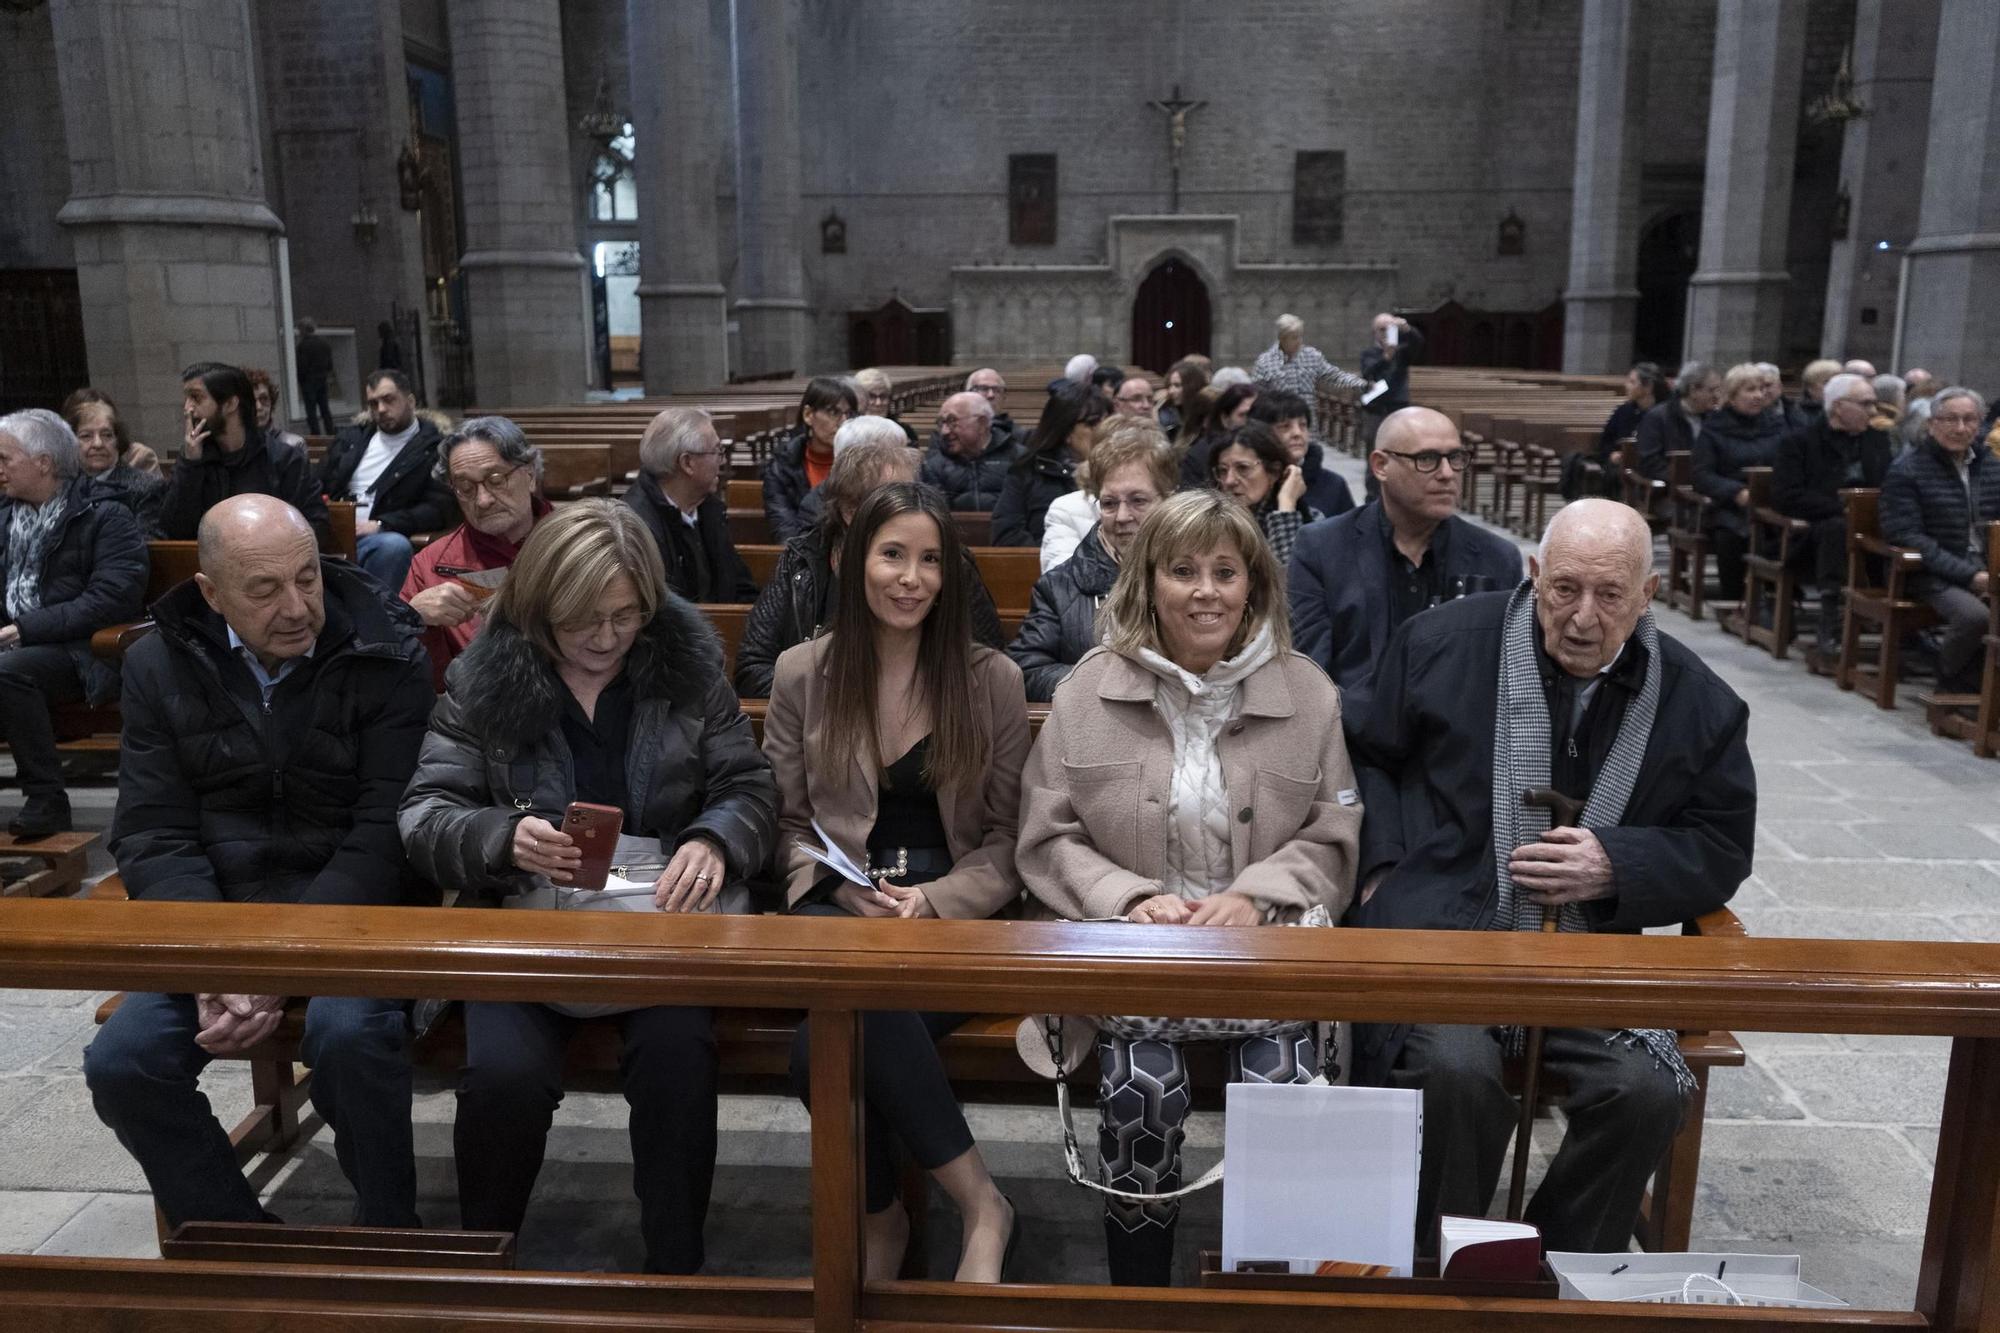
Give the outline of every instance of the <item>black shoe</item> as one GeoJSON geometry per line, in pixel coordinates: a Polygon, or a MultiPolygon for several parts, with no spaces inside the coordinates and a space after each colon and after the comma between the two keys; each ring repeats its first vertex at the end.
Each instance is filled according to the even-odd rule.
{"type": "Polygon", "coordinates": [[[8,825],[8,831],[18,841],[33,841],[59,833],[71,831],[73,827],[70,807],[66,798],[30,797],[17,815],[8,825]]]}

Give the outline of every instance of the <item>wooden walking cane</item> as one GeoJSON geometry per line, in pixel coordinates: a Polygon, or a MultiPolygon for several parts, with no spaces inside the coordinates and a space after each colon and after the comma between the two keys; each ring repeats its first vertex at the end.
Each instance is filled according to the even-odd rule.
{"type": "MultiPolygon", "coordinates": [[[[1522,1218],[1530,1140],[1536,1104],[1545,1030],[1539,1026],[1527,1029],[1520,1105],[1508,1197],[1507,1218],[1515,1220],[1522,1218]]],[[[1551,815],[1551,827],[1575,827],[1580,818],[1585,804],[1551,788],[1523,790],[1521,800],[1523,807],[1547,809],[1551,815]]],[[[1561,909],[1557,908],[1544,908],[1540,929],[1542,933],[1556,933],[1561,909]]]]}

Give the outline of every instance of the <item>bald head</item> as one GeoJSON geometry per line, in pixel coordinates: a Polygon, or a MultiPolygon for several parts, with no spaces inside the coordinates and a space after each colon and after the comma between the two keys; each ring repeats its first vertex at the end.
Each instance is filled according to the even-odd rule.
{"type": "Polygon", "coordinates": [[[1589,678],[1616,660],[1655,592],[1658,580],[1652,572],[1652,536],[1644,519],[1631,507],[1606,499],[1584,499],[1565,506],[1548,525],[1537,555],[1529,562],[1535,585],[1537,615],[1548,655],[1572,677],[1589,678]]]}
{"type": "Polygon", "coordinates": [[[206,511],[198,530],[199,588],[205,600],[269,670],[310,650],[326,622],[319,556],[315,532],[297,509],[279,499],[258,493],[229,497],[206,511]]]}
{"type": "Polygon", "coordinates": [[[964,391],[948,396],[939,406],[938,429],[947,449],[957,457],[967,459],[976,457],[986,449],[990,441],[991,420],[995,411],[987,397],[976,391],[964,391]]]}
{"type": "Polygon", "coordinates": [[[1410,539],[1427,541],[1429,532],[1456,512],[1464,457],[1459,431],[1449,418],[1434,409],[1412,406],[1388,414],[1379,427],[1368,464],[1380,487],[1384,512],[1397,532],[1410,539]]]}
{"type": "Polygon", "coordinates": [[[1412,406],[1399,409],[1387,415],[1378,429],[1374,448],[1408,452],[1424,448],[1446,450],[1459,447],[1460,439],[1457,427],[1442,413],[1427,407],[1412,406]]]}

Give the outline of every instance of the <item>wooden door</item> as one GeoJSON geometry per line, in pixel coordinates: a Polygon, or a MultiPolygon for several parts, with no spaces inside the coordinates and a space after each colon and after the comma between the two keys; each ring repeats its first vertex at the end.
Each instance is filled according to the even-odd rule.
{"type": "Polygon", "coordinates": [[[1141,367],[1163,374],[1181,357],[1195,353],[1210,353],[1211,314],[1209,297],[1204,283],[1190,265],[1174,258],[1160,262],[1143,280],[1134,299],[1131,335],[1134,362],[1141,367]]]}

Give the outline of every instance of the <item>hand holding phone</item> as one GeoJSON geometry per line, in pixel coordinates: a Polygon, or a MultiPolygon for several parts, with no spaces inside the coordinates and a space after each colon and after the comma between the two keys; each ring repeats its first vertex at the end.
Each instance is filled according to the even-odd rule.
{"type": "Polygon", "coordinates": [[[580,852],[580,860],[569,882],[573,888],[602,889],[607,881],[611,864],[616,852],[622,827],[623,812],[616,807],[582,802],[572,802],[565,811],[561,830],[580,852]]]}

